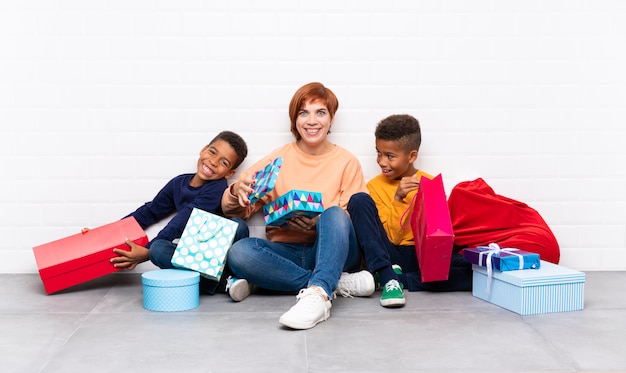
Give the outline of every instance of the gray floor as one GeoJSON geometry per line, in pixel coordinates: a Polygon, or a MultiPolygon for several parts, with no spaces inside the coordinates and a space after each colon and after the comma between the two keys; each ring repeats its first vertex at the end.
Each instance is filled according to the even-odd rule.
{"type": "Polygon", "coordinates": [[[378,305],[378,293],[370,298],[340,298],[334,301],[331,318],[308,331],[294,331],[282,329],[276,320],[296,301],[294,296],[254,295],[240,303],[234,303],[225,295],[201,296],[199,308],[184,312],[166,313],[147,311],[142,306],[142,290],[140,274],[113,274],[53,295],[46,296],[37,274],[0,275],[0,372],[372,372],[626,372],[626,272],[587,272],[585,310],[523,317],[476,298],[469,293],[407,293],[407,306],[401,309],[385,309],[378,305]]]}

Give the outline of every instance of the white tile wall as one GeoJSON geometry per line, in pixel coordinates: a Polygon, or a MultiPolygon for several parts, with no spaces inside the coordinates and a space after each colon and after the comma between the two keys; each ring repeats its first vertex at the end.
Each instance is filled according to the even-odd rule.
{"type": "MultiPolygon", "coordinates": [[[[501,194],[526,202],[540,211],[554,231],[562,247],[562,263],[583,270],[626,270],[626,198],[623,191],[626,178],[626,48],[626,2],[606,0],[544,1],[481,0],[477,1],[354,0],[305,2],[284,0],[221,2],[197,0],[20,1],[0,0],[0,256],[0,272],[36,272],[31,247],[80,231],[83,226],[96,226],[119,218],[149,199],[173,175],[194,170],[198,150],[220,130],[233,129],[247,138],[251,153],[244,167],[279,144],[289,141],[287,106],[293,92],[304,83],[320,80],[336,92],[341,104],[330,139],[354,152],[362,162],[366,179],[378,174],[373,151],[373,130],[378,120],[393,113],[411,113],[421,120],[424,140],[418,166],[432,173],[443,173],[448,191],[458,182],[482,176],[501,194]]],[[[262,222],[253,220],[253,234],[262,234],[262,222]]],[[[159,227],[147,231],[153,236],[159,227]]]]}

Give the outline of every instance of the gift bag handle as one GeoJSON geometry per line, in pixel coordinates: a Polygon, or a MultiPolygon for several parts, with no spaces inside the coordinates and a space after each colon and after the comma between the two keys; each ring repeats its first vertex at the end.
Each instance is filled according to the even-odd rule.
{"type": "Polygon", "coordinates": [[[407,208],[403,213],[400,220],[400,225],[403,230],[406,230],[411,227],[406,227],[404,223],[406,214],[410,211],[414,209],[415,200],[418,194],[418,192],[416,192],[413,196],[410,204],[407,208]]]}
{"type": "Polygon", "coordinates": [[[206,242],[212,239],[224,228],[225,224],[226,223],[222,220],[218,221],[218,225],[216,228],[213,232],[209,232],[205,234],[201,234],[201,228],[206,225],[207,225],[209,219],[206,215],[203,219],[202,223],[200,224],[200,228],[194,238],[196,242],[206,242]]]}

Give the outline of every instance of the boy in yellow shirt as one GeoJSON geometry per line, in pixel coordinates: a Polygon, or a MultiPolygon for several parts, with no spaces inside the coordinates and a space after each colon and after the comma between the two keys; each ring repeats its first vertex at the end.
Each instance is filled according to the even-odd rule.
{"type": "Polygon", "coordinates": [[[375,129],[377,162],[382,172],[367,183],[369,194],[359,193],[352,196],[348,204],[348,208],[368,270],[378,276],[383,289],[380,302],[383,307],[400,307],[406,304],[402,289],[406,288],[410,291],[426,290],[431,291],[461,291],[471,290],[472,273],[470,264],[466,262],[461,254],[453,253],[448,281],[422,283],[413,235],[410,226],[408,214],[401,220],[419,187],[419,181],[422,176],[433,179],[431,175],[415,168],[414,164],[417,159],[421,140],[421,132],[418,120],[410,115],[402,114],[388,116],[380,122],[375,129]]]}

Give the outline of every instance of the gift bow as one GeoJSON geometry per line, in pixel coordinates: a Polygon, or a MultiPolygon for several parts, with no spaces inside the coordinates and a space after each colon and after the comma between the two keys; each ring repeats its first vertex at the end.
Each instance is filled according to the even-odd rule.
{"type": "Polygon", "coordinates": [[[497,255],[499,256],[501,252],[505,252],[509,254],[517,256],[519,260],[519,270],[524,269],[524,260],[523,255],[513,252],[520,250],[516,248],[502,248],[496,243],[491,243],[487,246],[478,246],[479,249],[487,249],[486,251],[482,251],[479,253],[478,264],[482,263],[483,254],[487,254],[486,262],[487,274],[488,280],[487,278],[486,296],[489,296],[490,292],[490,287],[492,279],[493,272],[492,265],[492,256],[497,255]]]}

